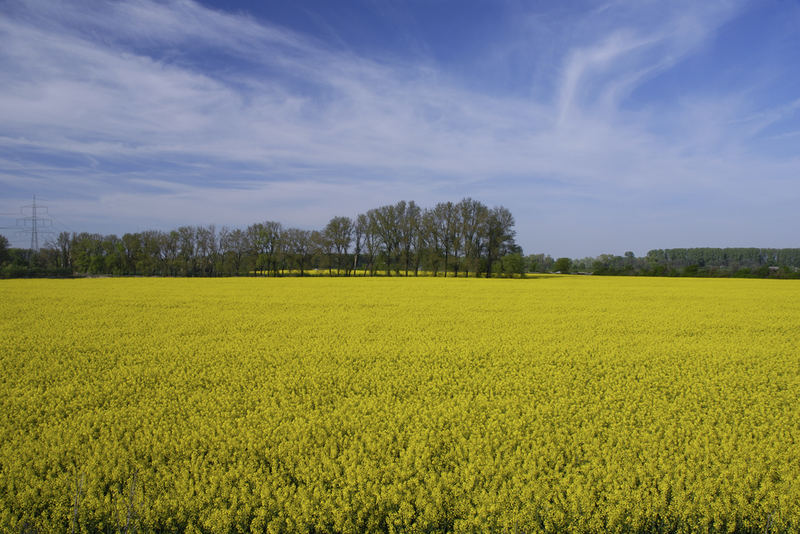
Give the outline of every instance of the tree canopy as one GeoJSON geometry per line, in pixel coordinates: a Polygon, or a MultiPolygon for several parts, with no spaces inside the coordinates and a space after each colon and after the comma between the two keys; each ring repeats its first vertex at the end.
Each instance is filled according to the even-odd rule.
{"type": "Polygon", "coordinates": [[[502,261],[507,254],[520,254],[521,250],[515,241],[514,219],[509,210],[501,206],[490,208],[470,197],[457,202],[441,202],[430,208],[422,208],[413,201],[403,201],[371,209],[355,217],[335,216],[320,230],[311,230],[286,226],[275,220],[254,223],[245,228],[205,226],[182,226],[171,231],[151,230],[123,235],[63,232],[38,253],[36,261],[39,268],[86,274],[147,275],[173,276],[305,275],[312,271],[341,276],[382,274],[407,276],[428,273],[436,275],[489,276],[496,274],[515,274],[521,271],[519,262],[502,261]]]}

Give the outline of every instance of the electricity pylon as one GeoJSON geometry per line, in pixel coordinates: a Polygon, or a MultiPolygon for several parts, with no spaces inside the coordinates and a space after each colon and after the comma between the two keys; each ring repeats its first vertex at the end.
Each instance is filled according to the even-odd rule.
{"type": "Polygon", "coordinates": [[[33,195],[33,201],[31,205],[25,205],[20,208],[21,217],[16,217],[15,226],[4,227],[0,227],[2,229],[15,230],[18,234],[30,234],[29,265],[32,265],[34,256],[39,250],[39,235],[53,233],[46,228],[52,228],[52,218],[40,216],[43,215],[49,215],[48,207],[37,204],[35,195],[33,195]],[[29,213],[25,211],[29,209],[29,213]]]}

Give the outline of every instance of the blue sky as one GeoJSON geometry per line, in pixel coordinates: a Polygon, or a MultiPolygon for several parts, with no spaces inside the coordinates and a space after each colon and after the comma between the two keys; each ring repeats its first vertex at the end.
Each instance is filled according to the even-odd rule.
{"type": "MultiPolygon", "coordinates": [[[[321,227],[336,214],[352,216],[383,204],[412,199],[424,206],[468,196],[509,208],[517,219],[518,240],[526,252],[578,257],[631,250],[640,255],[652,248],[703,246],[800,247],[800,2],[784,0],[748,2],[492,2],[488,1],[240,2],[145,1],[110,2],[0,1],[0,212],[15,212],[36,193],[50,208],[57,230],[117,233],[190,224],[241,226],[268,219],[306,228],[321,227]]],[[[26,238],[5,231],[15,245],[26,246],[26,238]]]]}

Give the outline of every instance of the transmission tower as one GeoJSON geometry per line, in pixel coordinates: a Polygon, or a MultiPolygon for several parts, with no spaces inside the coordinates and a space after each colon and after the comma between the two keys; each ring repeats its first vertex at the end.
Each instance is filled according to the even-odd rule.
{"type": "Polygon", "coordinates": [[[41,215],[49,215],[48,207],[37,204],[35,195],[33,195],[33,202],[29,205],[25,205],[20,208],[20,216],[16,217],[15,226],[0,227],[0,229],[15,230],[18,235],[30,235],[30,241],[29,264],[32,264],[34,256],[39,250],[39,234],[52,234],[53,232],[47,228],[52,228],[52,219],[48,217],[44,217],[41,215]]]}

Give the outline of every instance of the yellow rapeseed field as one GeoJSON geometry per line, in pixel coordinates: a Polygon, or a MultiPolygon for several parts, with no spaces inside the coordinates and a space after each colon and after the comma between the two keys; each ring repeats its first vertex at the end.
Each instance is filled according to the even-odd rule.
{"type": "Polygon", "coordinates": [[[0,526],[2,532],[298,532],[797,532],[800,528],[800,284],[795,281],[573,277],[542,277],[524,280],[419,278],[147,279],[18,280],[0,282],[0,526]]]}

